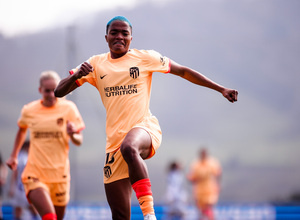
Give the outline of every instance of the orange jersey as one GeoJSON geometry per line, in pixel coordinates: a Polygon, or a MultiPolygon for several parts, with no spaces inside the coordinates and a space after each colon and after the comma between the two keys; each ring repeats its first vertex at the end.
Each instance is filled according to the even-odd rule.
{"type": "MultiPolygon", "coordinates": [[[[112,152],[119,148],[127,133],[136,125],[152,117],[153,117],[149,109],[149,105],[151,89],[152,77],[153,72],[159,72],[168,73],[170,70],[170,60],[167,58],[152,50],[140,50],[132,49],[127,52],[127,54],[117,59],[112,59],[109,53],[101,54],[92,57],[88,60],[95,70],[87,75],[77,80],[77,83],[80,87],[83,83],[87,82],[96,87],[100,94],[104,106],[106,110],[106,133],[107,137],[106,144],[106,153],[112,152]]],[[[72,74],[78,69],[75,69],[69,72],[72,74]]]]}
{"type": "Polygon", "coordinates": [[[22,175],[22,179],[37,178],[41,181],[48,182],[62,182],[70,180],[69,149],[69,142],[70,138],[67,132],[67,121],[73,122],[78,130],[82,130],[85,126],[80,114],[75,104],[69,100],[63,99],[58,99],[55,105],[51,107],[46,107],[43,105],[41,100],[34,101],[24,106],[21,112],[21,115],[18,121],[19,128],[29,128],[30,132],[30,145],[27,165],[24,170],[22,175]]]}
{"type": "Polygon", "coordinates": [[[217,181],[217,177],[222,174],[221,173],[221,167],[219,163],[216,159],[212,158],[208,158],[204,161],[199,160],[193,163],[191,167],[191,170],[188,178],[194,182],[194,195],[197,201],[202,204],[214,204],[217,202],[219,194],[219,186],[217,181]]]}

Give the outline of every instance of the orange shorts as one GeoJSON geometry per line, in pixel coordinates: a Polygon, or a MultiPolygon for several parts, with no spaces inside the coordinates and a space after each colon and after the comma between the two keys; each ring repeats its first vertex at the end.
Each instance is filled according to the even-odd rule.
{"type": "MultiPolygon", "coordinates": [[[[42,182],[40,181],[36,178],[27,178],[29,179],[24,179],[22,180],[27,198],[28,198],[28,193],[32,190],[39,188],[42,188],[46,190],[49,194],[53,203],[53,205],[58,206],[66,206],[68,203],[70,199],[70,182],[48,183],[42,182]]],[[[28,201],[30,202],[29,198],[28,201]]]]}
{"type": "Polygon", "coordinates": [[[150,154],[147,159],[151,158],[155,153],[158,148],[160,147],[162,139],[162,134],[160,126],[158,121],[156,117],[152,116],[147,118],[146,118],[141,122],[132,127],[134,128],[137,127],[138,127],[142,128],[148,132],[151,137],[152,145],[152,149],[150,154]]]}
{"type": "MultiPolygon", "coordinates": [[[[104,184],[110,183],[121,179],[129,178],[128,166],[123,157],[120,151],[119,147],[117,150],[113,152],[107,153],[106,154],[105,164],[103,170],[103,176],[104,184]]],[[[154,156],[154,155],[156,151],[159,147],[161,143],[162,136],[159,124],[151,121],[144,121],[134,126],[135,127],[140,127],[144,129],[150,134],[152,142],[152,148],[151,152],[147,158],[148,159],[154,156]]],[[[156,120],[158,119],[154,118],[152,118],[156,120]]]]}

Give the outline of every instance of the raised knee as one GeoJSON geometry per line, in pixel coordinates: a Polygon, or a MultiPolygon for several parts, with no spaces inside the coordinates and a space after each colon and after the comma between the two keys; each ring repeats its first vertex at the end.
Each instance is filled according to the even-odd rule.
{"type": "Polygon", "coordinates": [[[121,147],[120,148],[121,153],[126,162],[133,161],[138,155],[138,153],[136,149],[130,144],[126,143],[122,143],[121,147]]]}

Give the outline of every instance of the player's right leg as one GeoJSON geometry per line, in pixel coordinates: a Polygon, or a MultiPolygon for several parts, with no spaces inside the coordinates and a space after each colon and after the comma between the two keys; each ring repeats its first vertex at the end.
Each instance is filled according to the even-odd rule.
{"type": "Polygon", "coordinates": [[[29,192],[27,197],[42,218],[42,220],[55,220],[57,219],[56,214],[51,198],[49,194],[45,189],[40,187],[32,190],[29,192]]]}
{"type": "Polygon", "coordinates": [[[125,179],[117,180],[117,181],[110,183],[105,184],[104,183],[107,200],[109,204],[112,214],[112,219],[115,220],[130,220],[131,210],[131,201],[132,189],[131,184],[128,177],[125,179]]]}

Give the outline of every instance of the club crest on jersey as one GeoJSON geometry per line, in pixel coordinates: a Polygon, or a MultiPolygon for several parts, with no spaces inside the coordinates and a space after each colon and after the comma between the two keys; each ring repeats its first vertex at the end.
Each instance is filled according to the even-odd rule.
{"type": "Polygon", "coordinates": [[[135,78],[139,77],[139,68],[137,67],[132,67],[129,69],[130,73],[130,77],[132,77],[133,79],[137,79],[135,78]]]}
{"type": "Polygon", "coordinates": [[[57,120],[57,124],[58,126],[62,126],[63,124],[63,118],[58,118],[57,120]]]}
{"type": "Polygon", "coordinates": [[[106,166],[103,168],[104,174],[104,175],[107,179],[108,178],[112,175],[112,172],[110,166],[106,166]]]}
{"type": "Polygon", "coordinates": [[[165,67],[166,62],[165,57],[160,57],[160,61],[163,67],[164,65],[165,67]]]}

